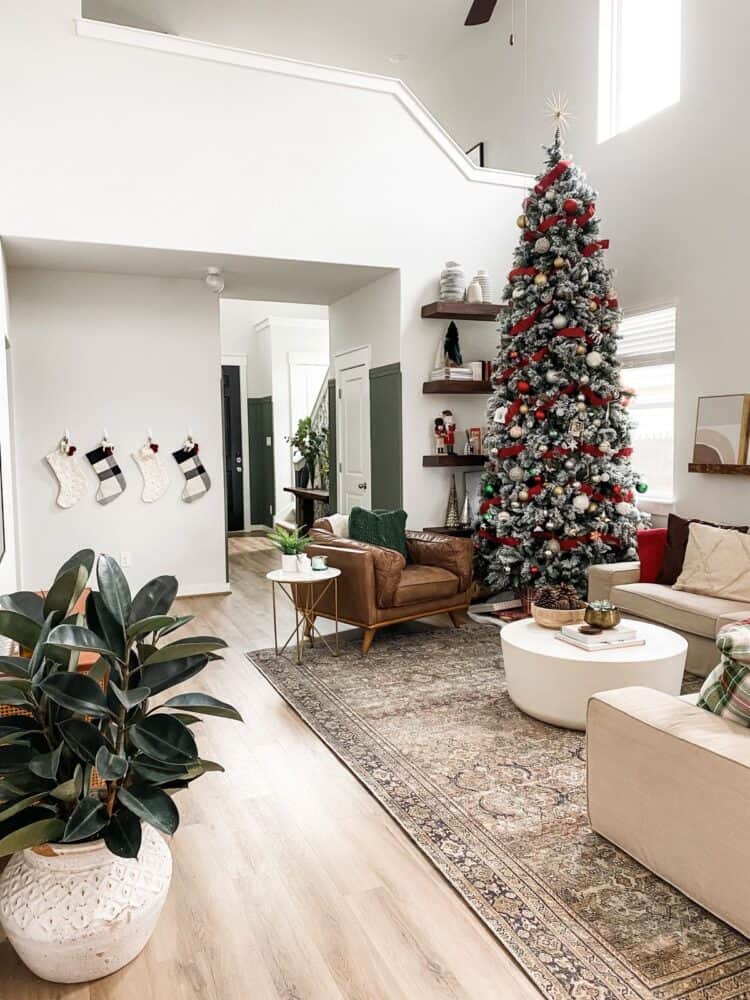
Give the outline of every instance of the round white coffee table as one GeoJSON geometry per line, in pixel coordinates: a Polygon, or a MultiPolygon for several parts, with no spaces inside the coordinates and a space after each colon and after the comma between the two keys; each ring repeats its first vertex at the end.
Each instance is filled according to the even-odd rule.
{"type": "Polygon", "coordinates": [[[646,644],[602,651],[581,650],[558,639],[556,630],[543,628],[529,618],[506,625],[501,631],[501,638],[507,687],[510,698],[520,710],[542,721],[563,727],[585,730],[587,704],[590,696],[602,691],[631,686],[645,686],[676,696],[680,694],[688,644],[680,634],[644,621],[633,622],[646,644]]]}

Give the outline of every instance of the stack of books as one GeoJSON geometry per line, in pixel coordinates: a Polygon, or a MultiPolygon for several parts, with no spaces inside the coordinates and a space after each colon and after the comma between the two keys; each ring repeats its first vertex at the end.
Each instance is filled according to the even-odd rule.
{"type": "Polygon", "coordinates": [[[471,366],[451,367],[446,366],[433,369],[431,376],[431,380],[457,380],[472,381],[474,377],[471,366]]]}
{"type": "Polygon", "coordinates": [[[639,637],[637,629],[632,623],[622,623],[610,629],[603,630],[595,634],[588,634],[580,630],[586,626],[576,625],[564,625],[556,635],[558,639],[584,650],[597,651],[641,645],[645,644],[645,639],[639,637]]]}

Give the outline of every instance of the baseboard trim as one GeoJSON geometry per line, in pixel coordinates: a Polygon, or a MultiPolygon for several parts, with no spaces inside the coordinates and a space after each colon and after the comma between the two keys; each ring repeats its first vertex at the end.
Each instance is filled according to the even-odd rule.
{"type": "Polygon", "coordinates": [[[178,597],[190,597],[229,594],[233,592],[229,582],[225,581],[219,583],[180,585],[178,589],[178,597]]]}

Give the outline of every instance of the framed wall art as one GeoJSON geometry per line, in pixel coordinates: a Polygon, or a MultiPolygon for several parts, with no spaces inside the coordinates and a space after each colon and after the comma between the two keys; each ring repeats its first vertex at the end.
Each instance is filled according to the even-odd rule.
{"type": "Polygon", "coordinates": [[[699,397],[698,402],[692,463],[703,465],[719,465],[734,466],[747,464],[748,448],[748,432],[750,424],[750,393],[699,397]]]}

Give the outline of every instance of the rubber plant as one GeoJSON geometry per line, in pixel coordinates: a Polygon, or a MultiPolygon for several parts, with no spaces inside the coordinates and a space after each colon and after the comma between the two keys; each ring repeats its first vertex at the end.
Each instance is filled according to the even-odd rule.
{"type": "Polygon", "coordinates": [[[96,560],[97,589],[88,593],[83,614],[72,611],[84,593],[94,566],[95,553],[88,549],[77,552],[61,567],[45,597],[25,591],[0,598],[0,634],[16,642],[20,655],[0,657],[0,794],[0,857],[46,843],[73,843],[103,839],[111,852],[125,858],[138,857],[144,820],[166,835],[175,833],[180,818],[173,794],[208,772],[224,770],[220,764],[200,758],[192,728],[207,714],[242,721],[237,709],[204,693],[181,693],[156,703],[156,697],[199,673],[227,643],[215,636],[172,637],[193,618],[169,613],[178,589],[174,576],[159,576],[132,595],[118,562],[104,554],[96,560]],[[81,653],[93,661],[84,671],[79,669],[81,653]]]}

